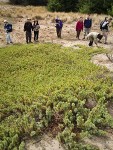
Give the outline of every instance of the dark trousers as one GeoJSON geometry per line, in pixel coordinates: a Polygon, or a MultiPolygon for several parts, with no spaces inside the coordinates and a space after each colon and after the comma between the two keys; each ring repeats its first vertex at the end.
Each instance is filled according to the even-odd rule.
{"type": "Polygon", "coordinates": [[[62,28],[56,28],[57,36],[59,38],[61,38],[61,34],[62,28]]]}
{"type": "Polygon", "coordinates": [[[81,31],[82,30],[77,30],[76,33],[77,33],[76,38],[78,38],[78,40],[80,35],[81,31]]]}
{"type": "Polygon", "coordinates": [[[39,31],[34,31],[34,41],[38,41],[39,31]]]}
{"type": "Polygon", "coordinates": [[[31,36],[32,36],[31,32],[27,31],[26,32],[26,43],[31,43],[31,36]]]}

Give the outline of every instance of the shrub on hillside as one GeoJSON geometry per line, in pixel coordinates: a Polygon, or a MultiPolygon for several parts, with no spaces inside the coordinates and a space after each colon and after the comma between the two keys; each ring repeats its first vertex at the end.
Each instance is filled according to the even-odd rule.
{"type": "Polygon", "coordinates": [[[71,1],[67,0],[49,0],[48,3],[48,9],[51,11],[57,11],[66,12],[73,11],[73,12],[77,10],[77,6],[78,0],[69,0],[71,1]]]}
{"type": "Polygon", "coordinates": [[[62,9],[61,5],[59,4],[61,3],[56,0],[49,0],[48,6],[48,10],[53,12],[56,11],[61,11],[62,9]]]}
{"type": "Polygon", "coordinates": [[[46,5],[48,1],[49,0],[9,0],[11,4],[20,5],[46,5]]]}
{"type": "Polygon", "coordinates": [[[108,14],[112,16],[113,18],[113,7],[112,5],[111,9],[108,10],[108,14]]]}
{"type": "Polygon", "coordinates": [[[85,4],[78,10],[82,13],[91,13],[90,6],[90,5],[85,4]]]}

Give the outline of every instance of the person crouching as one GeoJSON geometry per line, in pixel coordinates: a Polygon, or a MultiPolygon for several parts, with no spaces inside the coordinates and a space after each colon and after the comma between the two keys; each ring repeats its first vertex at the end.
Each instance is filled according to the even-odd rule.
{"type": "Polygon", "coordinates": [[[103,36],[104,35],[99,34],[101,33],[96,32],[92,32],[88,34],[86,38],[90,40],[89,45],[89,46],[93,46],[93,41],[95,43],[98,48],[98,43],[97,45],[98,41],[98,39],[101,40],[103,36]]]}

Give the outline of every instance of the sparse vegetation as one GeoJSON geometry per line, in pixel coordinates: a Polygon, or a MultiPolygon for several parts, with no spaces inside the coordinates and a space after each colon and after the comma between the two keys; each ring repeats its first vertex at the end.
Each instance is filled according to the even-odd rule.
{"type": "Polygon", "coordinates": [[[107,70],[98,66],[97,66],[90,62],[91,56],[95,54],[104,52],[104,49],[92,49],[84,47],[80,47],[82,48],[73,52],[72,49],[63,48],[59,45],[49,44],[39,44],[37,45],[17,45],[4,48],[0,48],[0,59],[1,65],[0,76],[1,74],[0,83],[0,89],[1,93],[0,107],[1,111],[0,116],[1,121],[0,128],[0,149],[5,150],[5,149],[12,150],[16,149],[23,150],[25,146],[24,142],[25,137],[32,137],[44,132],[49,127],[52,132],[55,124],[55,134],[58,138],[68,149],[73,150],[78,149],[93,150],[98,149],[92,147],[94,146],[84,145],[82,141],[83,137],[94,135],[104,135],[103,128],[104,130],[108,127],[113,129],[113,119],[108,112],[106,104],[113,99],[113,83],[111,79],[107,70]],[[96,105],[91,106],[90,108],[87,104],[90,100],[95,102],[96,105]]]}
{"type": "Polygon", "coordinates": [[[106,53],[106,55],[111,62],[113,63],[113,54],[111,53],[106,53]]]}

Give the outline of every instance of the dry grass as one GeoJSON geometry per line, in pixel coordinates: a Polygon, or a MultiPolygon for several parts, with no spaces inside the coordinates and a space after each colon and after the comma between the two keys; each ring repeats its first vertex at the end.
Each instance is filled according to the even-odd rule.
{"type": "MultiPolygon", "coordinates": [[[[47,11],[46,7],[39,7],[29,6],[23,7],[25,6],[20,6],[4,5],[0,5],[1,13],[0,11],[0,15],[3,19],[5,17],[9,18],[13,17],[11,18],[28,18],[26,17],[35,18],[37,15],[39,19],[51,20],[53,23],[54,19],[54,18],[58,17],[57,16],[63,20],[64,22],[71,23],[75,21],[81,16],[84,18],[86,18],[86,15],[85,14],[77,13],[71,13],[73,12],[68,13],[60,12],[56,12],[52,13],[47,11]]],[[[102,15],[95,14],[91,15],[91,16],[93,20],[94,24],[98,24],[100,21],[104,19],[105,15],[102,15]]]]}

